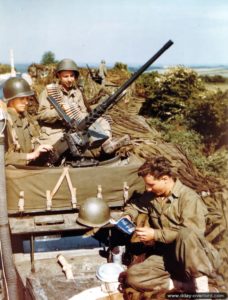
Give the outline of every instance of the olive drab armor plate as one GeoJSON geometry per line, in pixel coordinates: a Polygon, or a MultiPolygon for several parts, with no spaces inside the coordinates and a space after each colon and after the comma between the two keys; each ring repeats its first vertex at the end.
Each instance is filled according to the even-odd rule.
{"type": "Polygon", "coordinates": [[[123,188],[127,181],[128,188],[128,194],[130,198],[134,191],[138,192],[142,192],[144,188],[143,180],[137,176],[137,171],[142,161],[132,157],[126,165],[116,163],[113,165],[107,165],[95,167],[73,168],[66,169],[62,167],[54,168],[29,167],[25,168],[7,167],[6,172],[7,198],[9,213],[15,213],[19,211],[19,203],[22,202],[24,206],[23,209],[24,212],[34,212],[38,211],[72,209],[72,190],[76,187],[76,198],[77,206],[81,205],[88,197],[97,197],[98,186],[100,186],[103,199],[108,203],[110,207],[121,206],[124,202],[124,192],[123,188]],[[61,175],[64,175],[62,181],[60,179],[61,175]],[[70,180],[71,184],[67,184],[70,180]],[[59,186],[56,185],[59,181],[59,186]]]}
{"type": "Polygon", "coordinates": [[[97,123],[92,124],[92,126],[88,129],[88,133],[90,148],[96,148],[100,146],[109,138],[105,133],[101,125],[96,122],[97,123]]]}

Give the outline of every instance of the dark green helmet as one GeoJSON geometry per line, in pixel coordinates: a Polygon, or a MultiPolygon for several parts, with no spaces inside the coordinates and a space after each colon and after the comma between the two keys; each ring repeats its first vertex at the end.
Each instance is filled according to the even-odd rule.
{"type": "Polygon", "coordinates": [[[101,227],[109,223],[110,217],[110,210],[108,204],[103,200],[98,198],[92,197],[87,199],[86,199],[84,203],[80,206],[77,222],[90,227],[101,227]]]}
{"type": "Polygon", "coordinates": [[[78,68],[76,63],[73,60],[69,59],[65,59],[61,60],[57,65],[56,72],[57,73],[61,71],[74,71],[76,76],[80,75],[79,74],[78,68]]]}
{"type": "Polygon", "coordinates": [[[15,98],[20,97],[26,97],[34,95],[34,93],[31,88],[30,86],[25,79],[21,78],[14,77],[9,79],[4,83],[3,90],[4,100],[8,102],[9,101],[15,98]]]}

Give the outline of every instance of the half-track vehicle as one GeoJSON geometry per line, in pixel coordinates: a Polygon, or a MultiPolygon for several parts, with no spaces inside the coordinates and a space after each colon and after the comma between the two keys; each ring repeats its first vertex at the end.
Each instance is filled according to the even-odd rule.
{"type": "MultiPolygon", "coordinates": [[[[143,161],[134,155],[108,157],[106,160],[92,161],[86,158],[84,154],[91,145],[90,140],[94,133],[89,131],[89,127],[110,107],[114,105],[122,96],[126,89],[159,57],[172,45],[173,41],[169,41],[126,82],[103,102],[95,108],[83,122],[77,124],[66,116],[52,97],[48,98],[68,125],[68,130],[65,135],[65,139],[54,145],[55,154],[45,167],[29,166],[25,167],[11,166],[4,168],[4,129],[6,120],[1,114],[1,135],[0,140],[1,154],[1,208],[2,214],[0,218],[2,273],[4,295],[5,299],[70,299],[80,292],[92,287],[100,286],[100,281],[96,275],[97,268],[102,264],[113,261],[113,249],[122,253],[128,242],[129,236],[121,232],[110,223],[109,219],[118,220],[127,201],[134,195],[142,192],[144,188],[143,183],[137,175],[137,170],[143,161]],[[80,209],[88,198],[99,202],[99,209],[88,206],[88,217],[83,223],[79,217],[79,223],[77,221],[80,209]],[[58,164],[66,152],[70,153],[71,163],[58,164]],[[109,209],[109,215],[105,215],[105,222],[99,222],[106,204],[109,209]],[[97,222],[90,221],[98,213],[97,222]]],[[[94,142],[99,147],[99,138],[94,142]]]]}
{"type": "Polygon", "coordinates": [[[116,282],[107,282],[118,263],[123,270],[131,263],[132,257],[135,253],[130,244],[130,235],[121,231],[114,225],[121,217],[124,206],[132,198],[136,197],[142,193],[144,189],[143,181],[137,176],[137,171],[143,162],[145,156],[161,154],[169,158],[182,181],[202,195],[205,202],[211,210],[211,217],[216,216],[216,221],[207,233],[212,242],[218,243],[218,230],[221,235],[227,231],[220,222],[224,216],[221,208],[224,204],[222,192],[198,172],[187,158],[180,146],[162,142],[160,138],[153,138],[157,133],[147,125],[146,121],[138,116],[131,115],[134,106],[127,105],[116,109],[115,116],[118,122],[114,128],[114,134],[122,135],[125,126],[129,131],[137,151],[128,151],[131,146],[119,150],[118,155],[108,156],[101,159],[89,159],[85,153],[94,146],[99,146],[105,137],[97,135],[89,130],[90,125],[110,108],[115,108],[126,90],[173,42],[169,42],[135,73],[118,89],[95,108],[81,124],[77,124],[75,120],[66,116],[53,98],[48,99],[65,121],[66,127],[65,138],[56,143],[54,153],[43,167],[37,166],[29,166],[25,167],[11,166],[5,168],[4,155],[4,138],[3,131],[5,124],[4,115],[0,119],[1,128],[0,145],[0,201],[1,205],[0,218],[0,226],[2,273],[2,292],[4,298],[17,300],[58,299],[123,299],[123,293],[117,293],[116,282]],[[116,263],[113,269],[105,270],[106,263],[116,263]],[[127,113],[123,112],[126,107],[130,110],[127,113]],[[214,206],[218,204],[219,210],[214,206]],[[104,265],[104,270],[99,268],[104,265]]]}

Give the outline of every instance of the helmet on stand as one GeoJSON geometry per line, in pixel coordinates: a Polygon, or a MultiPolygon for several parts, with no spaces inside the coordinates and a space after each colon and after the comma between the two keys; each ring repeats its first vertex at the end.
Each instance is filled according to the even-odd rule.
{"type": "Polygon", "coordinates": [[[92,197],[91,198],[87,198],[84,202],[80,207],[78,216],[77,221],[81,224],[91,227],[101,227],[109,223],[110,217],[110,210],[108,204],[103,200],[98,198],[92,197]]]}

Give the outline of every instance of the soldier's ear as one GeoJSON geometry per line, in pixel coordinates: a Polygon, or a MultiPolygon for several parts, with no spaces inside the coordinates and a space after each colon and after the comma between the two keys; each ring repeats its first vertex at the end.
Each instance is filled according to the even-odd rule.
{"type": "Polygon", "coordinates": [[[74,70],[74,75],[76,81],[79,77],[79,72],[75,71],[74,70]]]}
{"type": "Polygon", "coordinates": [[[168,181],[170,177],[167,175],[163,175],[160,179],[164,180],[166,183],[168,181]]]}
{"type": "Polygon", "coordinates": [[[60,79],[59,78],[59,71],[58,73],[56,69],[55,74],[56,78],[60,79]]]}

